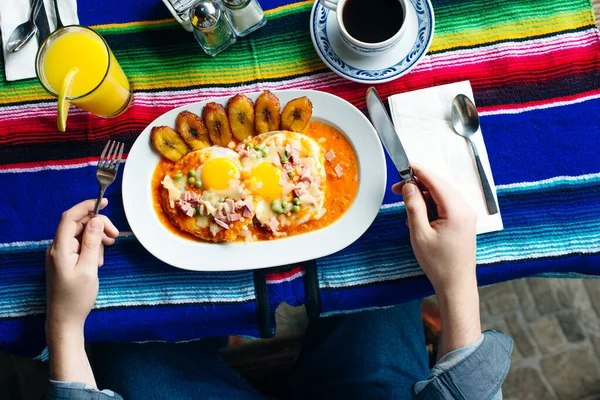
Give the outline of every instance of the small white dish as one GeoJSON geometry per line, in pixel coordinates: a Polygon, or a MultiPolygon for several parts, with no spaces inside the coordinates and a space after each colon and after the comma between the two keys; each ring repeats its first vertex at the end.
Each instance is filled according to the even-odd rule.
{"type": "Polygon", "coordinates": [[[407,0],[407,6],[405,24],[406,28],[400,40],[391,48],[379,55],[373,56],[360,55],[348,47],[340,33],[336,13],[323,6],[321,0],[317,0],[312,9],[310,20],[310,28],[311,38],[318,55],[331,70],[342,77],[359,83],[374,84],[387,82],[396,79],[409,72],[427,52],[433,37],[435,22],[433,8],[429,0],[407,0]]]}
{"type": "MultiPolygon", "coordinates": [[[[358,161],[359,185],[355,200],[345,214],[332,224],[324,228],[306,233],[270,241],[259,241],[247,244],[240,242],[218,244],[191,240],[175,235],[161,223],[154,209],[151,184],[153,174],[160,157],[151,147],[150,134],[153,126],[164,125],[174,127],[177,114],[186,110],[200,115],[205,104],[212,100],[225,106],[230,96],[186,105],[172,110],[159,117],[146,127],[136,140],[128,155],[123,174],[122,195],[125,214],[131,229],[139,241],[151,254],[168,264],[184,269],[202,271],[227,271],[257,269],[300,262],[325,256],[339,251],[353,243],[364,233],[374,220],[382,204],[386,182],[386,166],[382,146],[374,129],[363,113],[346,101],[336,96],[323,92],[307,90],[273,91],[283,105],[298,97],[307,96],[313,104],[313,119],[324,121],[336,127],[348,138],[356,153],[358,161]]],[[[251,100],[256,100],[260,93],[245,93],[251,100]]]]}

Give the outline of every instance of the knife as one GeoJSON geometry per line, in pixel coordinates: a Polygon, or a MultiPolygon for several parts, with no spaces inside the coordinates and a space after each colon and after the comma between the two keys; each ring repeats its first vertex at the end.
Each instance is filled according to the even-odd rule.
{"type": "Polygon", "coordinates": [[[367,90],[366,97],[367,108],[371,120],[388,154],[392,160],[402,180],[406,183],[414,183],[421,191],[427,205],[428,217],[430,221],[438,220],[437,207],[430,194],[423,186],[414,175],[410,162],[394,126],[387,111],[376,90],[373,86],[367,90]]]}
{"type": "Polygon", "coordinates": [[[34,22],[38,30],[38,35],[39,45],[41,45],[46,38],[51,34],[47,14],[45,8],[44,1],[42,0],[41,3],[41,7],[39,12],[34,22]]]}

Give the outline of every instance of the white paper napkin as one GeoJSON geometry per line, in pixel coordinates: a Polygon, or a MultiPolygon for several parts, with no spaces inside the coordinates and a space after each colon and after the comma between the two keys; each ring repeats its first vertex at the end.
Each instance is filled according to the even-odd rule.
{"type": "MultiPolygon", "coordinates": [[[[31,0],[0,0],[0,29],[2,36],[2,41],[5,69],[6,81],[12,81],[36,77],[35,68],[35,58],[39,45],[37,35],[19,51],[15,53],[9,53],[6,49],[7,42],[11,34],[16,27],[29,19],[31,8],[31,0]]],[[[58,3],[60,16],[64,25],[79,24],[77,13],[77,5],[76,0],[59,0],[58,3]]],[[[51,32],[56,29],[56,20],[55,11],[52,0],[44,0],[44,4],[51,32]]]]}
{"type": "MultiPolygon", "coordinates": [[[[457,94],[464,94],[474,101],[472,89],[469,80],[390,96],[388,99],[395,127],[410,160],[423,165],[453,184],[471,206],[476,210],[478,217],[476,230],[478,234],[502,230],[503,225],[500,213],[489,215],[471,147],[466,139],[459,136],[454,132],[451,121],[451,102],[457,94]]],[[[479,152],[482,163],[495,196],[496,190],[481,129],[472,136],[479,152]]]]}

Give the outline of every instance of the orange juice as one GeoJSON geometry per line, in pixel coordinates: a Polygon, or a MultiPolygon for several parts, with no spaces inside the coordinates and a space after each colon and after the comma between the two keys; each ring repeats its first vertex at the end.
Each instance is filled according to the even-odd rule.
{"type": "Polygon", "coordinates": [[[38,76],[43,86],[54,95],[58,94],[65,77],[72,68],[77,67],[78,71],[74,76],[68,100],[83,109],[101,117],[113,117],[125,111],[129,104],[131,97],[130,86],[127,78],[112,52],[102,37],[92,30],[81,26],[68,26],[53,33],[40,48],[36,65],[38,76]]]}

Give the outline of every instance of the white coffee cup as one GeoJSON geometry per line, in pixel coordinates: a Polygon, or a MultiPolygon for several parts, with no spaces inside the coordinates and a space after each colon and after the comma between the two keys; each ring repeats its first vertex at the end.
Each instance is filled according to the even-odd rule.
{"type": "MultiPolygon", "coordinates": [[[[405,32],[406,24],[407,5],[406,0],[398,0],[402,8],[403,13],[402,16],[401,26],[399,30],[395,35],[384,41],[375,43],[364,42],[356,39],[349,34],[345,27],[343,19],[343,10],[344,6],[348,0],[320,0],[323,6],[336,13],[337,21],[341,36],[344,41],[352,51],[365,56],[375,56],[380,55],[394,46],[400,39],[405,32]]],[[[364,4],[368,4],[367,0],[364,4]]]]}

